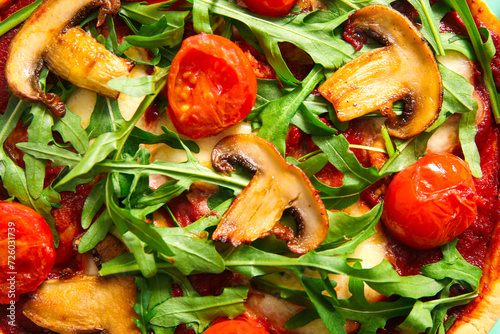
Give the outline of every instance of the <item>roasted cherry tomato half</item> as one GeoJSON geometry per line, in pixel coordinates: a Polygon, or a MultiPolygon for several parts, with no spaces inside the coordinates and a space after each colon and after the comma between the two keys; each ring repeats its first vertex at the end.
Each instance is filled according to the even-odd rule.
{"type": "Polygon", "coordinates": [[[232,320],[228,319],[224,319],[216,320],[203,334],[269,334],[269,332],[262,327],[263,326],[254,321],[245,317],[238,317],[232,320]]]}
{"type": "Polygon", "coordinates": [[[0,303],[9,303],[18,300],[19,295],[27,292],[34,291],[42,281],[46,279],[55,264],[55,252],[52,233],[44,218],[32,209],[18,203],[2,201],[0,205],[0,303]]]}
{"type": "Polygon", "coordinates": [[[452,154],[429,154],[395,175],[387,190],[382,219],[391,232],[402,242],[412,247],[420,249],[426,249],[440,246],[451,241],[473,223],[477,214],[477,198],[475,186],[470,170],[465,162],[452,154]]]}
{"type": "Polygon", "coordinates": [[[278,17],[287,15],[292,7],[297,3],[297,0],[242,0],[243,2],[249,9],[257,14],[270,17],[278,17]]]}
{"type": "Polygon", "coordinates": [[[188,38],[183,41],[182,46],[172,62],[168,78],[168,84],[167,88],[169,104],[167,109],[168,115],[176,129],[179,133],[194,139],[217,134],[230,126],[239,122],[246,117],[254,105],[257,89],[257,81],[250,62],[243,52],[235,43],[221,36],[202,33],[188,38]]]}

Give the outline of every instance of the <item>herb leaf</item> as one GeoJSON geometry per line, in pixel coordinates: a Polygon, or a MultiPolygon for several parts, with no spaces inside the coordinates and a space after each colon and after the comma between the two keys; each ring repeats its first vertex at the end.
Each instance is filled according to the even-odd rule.
{"type": "Polygon", "coordinates": [[[192,324],[195,329],[196,333],[201,333],[216,317],[226,317],[233,318],[245,312],[243,304],[247,296],[248,291],[248,287],[244,286],[230,288],[225,288],[220,296],[193,297],[181,297],[171,298],[159,305],[154,310],[158,311],[151,321],[152,325],[164,327],[174,327],[180,324],[192,324]]]}

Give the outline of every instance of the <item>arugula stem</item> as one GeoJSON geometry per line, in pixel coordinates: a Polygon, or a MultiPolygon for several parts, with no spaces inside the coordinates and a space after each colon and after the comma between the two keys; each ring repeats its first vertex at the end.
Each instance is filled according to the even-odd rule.
{"type": "Polygon", "coordinates": [[[11,15],[0,23],[0,36],[2,36],[13,28],[25,21],[32,13],[42,2],[44,0],[37,0],[31,4],[24,7],[11,15]]]}

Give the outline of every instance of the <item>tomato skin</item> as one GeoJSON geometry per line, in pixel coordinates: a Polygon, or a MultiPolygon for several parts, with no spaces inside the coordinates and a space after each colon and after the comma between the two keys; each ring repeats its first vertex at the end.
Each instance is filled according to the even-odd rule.
{"type": "Polygon", "coordinates": [[[472,176],[467,164],[459,158],[451,154],[428,154],[412,165],[395,175],[387,190],[382,218],[385,224],[398,239],[409,246],[420,249],[428,249],[440,246],[451,241],[471,225],[476,218],[478,198],[472,176]]]}
{"type": "Polygon", "coordinates": [[[224,37],[202,33],[188,38],[183,41],[182,46],[172,62],[168,78],[167,90],[169,103],[167,110],[168,115],[176,129],[182,135],[195,139],[217,134],[230,126],[239,122],[247,116],[254,104],[257,90],[257,81],[250,63],[241,49],[234,43],[224,37]]]}
{"type": "Polygon", "coordinates": [[[260,15],[271,17],[277,17],[284,16],[289,13],[290,9],[297,3],[297,0],[243,0],[244,4],[252,11],[260,15]]]}
{"type": "Polygon", "coordinates": [[[44,218],[32,209],[18,203],[2,201],[0,205],[0,303],[9,303],[13,300],[18,301],[19,295],[35,290],[38,286],[48,275],[54,266],[55,256],[52,233],[44,218]],[[11,289],[11,279],[15,277],[15,289],[11,289]],[[15,248],[12,247],[15,239],[15,248]]]}
{"type": "Polygon", "coordinates": [[[230,319],[216,320],[207,330],[202,333],[206,334],[269,334],[269,332],[263,328],[260,324],[252,320],[242,316],[241,316],[231,320],[230,319]]]}

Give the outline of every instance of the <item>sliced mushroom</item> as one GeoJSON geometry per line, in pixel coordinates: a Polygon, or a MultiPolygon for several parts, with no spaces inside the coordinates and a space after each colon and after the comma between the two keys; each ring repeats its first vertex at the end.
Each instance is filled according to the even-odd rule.
{"type": "Polygon", "coordinates": [[[326,236],[328,228],[328,216],[325,208],[317,192],[301,169],[286,162],[272,143],[257,136],[240,134],[225,137],[216,145],[212,153],[212,161],[214,168],[220,171],[234,171],[232,164],[237,163],[255,172],[254,176],[251,181],[236,198],[223,216],[212,238],[219,241],[229,242],[235,246],[250,242],[273,233],[279,238],[286,240],[288,248],[293,252],[303,254],[319,246],[326,236]],[[297,226],[296,236],[291,228],[282,225],[279,221],[285,209],[290,209],[297,226]]]}
{"type": "Polygon", "coordinates": [[[26,21],[11,43],[6,64],[6,76],[9,87],[13,93],[20,98],[32,102],[41,101],[47,105],[55,115],[64,115],[65,107],[58,95],[52,94],[45,94],[38,86],[39,73],[43,65],[42,57],[48,45],[68,27],[72,25],[89,10],[98,6],[102,6],[99,15],[99,23],[103,23],[105,15],[118,11],[120,4],[120,0],[45,0],[26,21]]]}
{"type": "Polygon", "coordinates": [[[391,135],[403,139],[409,138],[427,129],[438,117],[442,102],[442,81],[434,55],[422,35],[406,17],[390,7],[381,5],[371,5],[363,8],[355,12],[348,21],[348,30],[358,34],[365,33],[387,46],[369,51],[357,57],[340,68],[319,87],[319,92],[333,104],[339,120],[348,121],[379,109],[387,117],[386,124],[391,135]],[[398,100],[405,100],[405,110],[399,118],[392,110],[392,104],[398,100]]]}
{"type": "Polygon", "coordinates": [[[120,77],[127,76],[133,67],[134,63],[118,56],[108,50],[79,27],[74,27],[55,37],[45,50],[43,54],[43,59],[48,68],[54,73],[62,78],[71,82],[79,87],[88,89],[96,92],[100,94],[114,99],[118,98],[119,92],[109,87],[107,83],[109,80],[120,77]]]}
{"type": "Polygon", "coordinates": [[[133,277],[110,277],[88,276],[78,276],[68,279],[57,279],[45,281],[32,296],[30,300],[23,306],[23,313],[36,324],[55,332],[70,333],[93,332],[102,330],[110,334],[141,333],[133,321],[137,316],[133,308],[136,298],[135,282],[133,277]]]}

